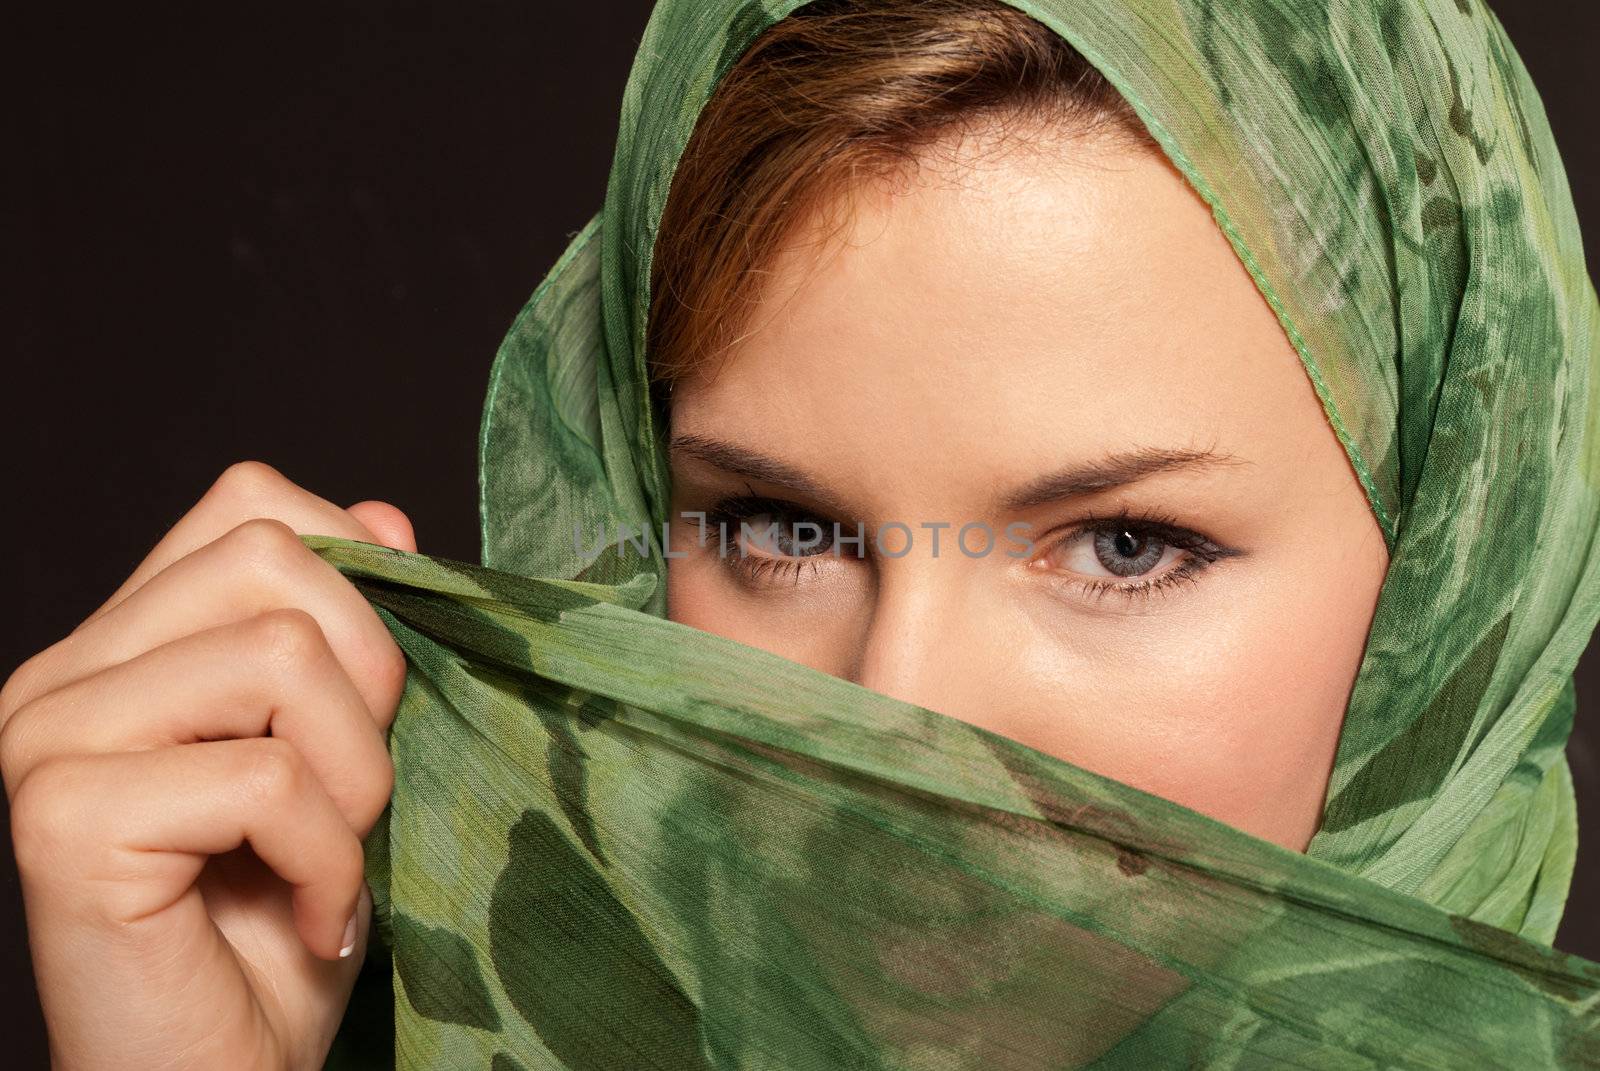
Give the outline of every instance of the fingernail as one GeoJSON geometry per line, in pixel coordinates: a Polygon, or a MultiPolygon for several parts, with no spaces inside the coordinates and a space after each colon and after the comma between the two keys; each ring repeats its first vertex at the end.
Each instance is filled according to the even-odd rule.
{"type": "Polygon", "coordinates": [[[347,958],[354,950],[357,925],[357,914],[353,913],[346,925],[342,940],[342,945],[338,954],[340,958],[347,958]]]}

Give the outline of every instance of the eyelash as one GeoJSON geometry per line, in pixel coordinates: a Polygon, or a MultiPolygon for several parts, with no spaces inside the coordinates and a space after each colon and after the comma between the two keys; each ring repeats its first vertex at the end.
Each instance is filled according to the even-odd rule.
{"type": "Polygon", "coordinates": [[[1200,575],[1218,560],[1236,555],[1238,551],[1222,546],[1195,531],[1183,527],[1170,517],[1149,512],[1133,513],[1124,509],[1108,515],[1090,514],[1050,545],[1051,551],[1084,534],[1109,531],[1127,531],[1136,535],[1153,536],[1163,544],[1185,552],[1187,556],[1180,562],[1154,578],[1137,581],[1114,581],[1101,579],[1059,578],[1075,585],[1097,600],[1111,594],[1130,599],[1145,600],[1159,593],[1165,594],[1183,584],[1197,584],[1200,575]]]}
{"type": "MultiPolygon", "coordinates": [[[[739,524],[754,516],[769,513],[794,520],[811,521],[824,524],[830,532],[832,521],[803,512],[793,503],[751,493],[725,497],[705,511],[707,529],[721,530],[724,525],[738,538],[739,524]]],[[[800,570],[808,565],[814,575],[817,567],[815,561],[802,558],[785,558],[759,557],[738,553],[720,554],[723,561],[738,575],[752,581],[758,581],[765,577],[771,582],[779,578],[792,576],[798,585],[800,570]]]]}
{"type": "MultiPolygon", "coordinates": [[[[1118,581],[1057,576],[1061,581],[1075,585],[1097,601],[1109,594],[1133,600],[1144,600],[1186,583],[1195,584],[1202,573],[1218,560],[1239,553],[1177,524],[1173,518],[1148,512],[1134,513],[1124,509],[1108,515],[1090,514],[1049,545],[1052,551],[1069,541],[1088,533],[1125,530],[1137,535],[1153,536],[1164,544],[1186,552],[1187,558],[1150,580],[1118,581]]],[[[792,520],[813,521],[831,530],[831,520],[802,511],[795,503],[750,493],[725,497],[705,511],[707,529],[720,529],[723,524],[736,533],[740,522],[765,513],[792,520]]],[[[817,567],[813,558],[778,558],[726,553],[720,557],[736,574],[753,582],[765,578],[769,583],[791,576],[798,585],[800,571],[808,566],[814,575],[817,567]]]]}

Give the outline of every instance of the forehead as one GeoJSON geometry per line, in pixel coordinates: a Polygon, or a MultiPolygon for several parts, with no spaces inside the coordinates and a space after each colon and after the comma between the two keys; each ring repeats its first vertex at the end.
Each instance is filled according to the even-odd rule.
{"type": "Polygon", "coordinates": [[[760,305],[723,368],[675,390],[673,431],[714,431],[846,466],[907,471],[918,462],[979,485],[999,475],[1139,442],[1163,445],[1222,444],[1233,450],[1280,448],[1302,415],[1307,433],[1322,434],[1323,415],[1295,352],[1204,204],[1162,155],[1113,142],[1077,139],[1031,148],[971,136],[912,173],[856,187],[801,229],[772,264],[760,305]]]}

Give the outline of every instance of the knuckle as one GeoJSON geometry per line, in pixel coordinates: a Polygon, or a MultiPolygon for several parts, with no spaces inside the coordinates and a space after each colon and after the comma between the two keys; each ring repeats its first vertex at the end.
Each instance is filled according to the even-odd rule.
{"type": "Polygon", "coordinates": [[[378,711],[385,726],[392,720],[405,685],[408,667],[404,653],[393,639],[385,633],[374,658],[372,670],[373,680],[384,699],[383,709],[378,711]]]}
{"type": "Polygon", "coordinates": [[[267,664],[284,671],[292,672],[321,656],[326,648],[326,639],[316,618],[305,610],[293,607],[286,607],[268,611],[259,615],[253,622],[252,646],[267,664]]]}
{"type": "Polygon", "coordinates": [[[240,523],[225,536],[230,550],[242,558],[251,569],[268,574],[284,572],[289,561],[303,550],[303,545],[293,529],[283,521],[268,517],[254,517],[240,523]]]}
{"type": "Polygon", "coordinates": [[[78,833],[78,793],[69,767],[63,760],[47,760],[33,769],[16,788],[10,803],[13,849],[20,870],[48,868],[65,853],[69,854],[78,833]]]}
{"type": "Polygon", "coordinates": [[[0,688],[0,726],[4,725],[38,691],[44,676],[44,663],[51,649],[47,649],[32,656],[18,666],[0,688]]]}
{"type": "Polygon", "coordinates": [[[335,882],[340,885],[353,886],[363,879],[365,868],[365,857],[363,843],[353,832],[347,829],[338,839],[337,847],[331,852],[330,864],[335,882]]]}
{"type": "Polygon", "coordinates": [[[241,787],[250,800],[268,809],[274,809],[287,801],[300,797],[305,790],[307,773],[304,761],[292,745],[273,738],[260,738],[253,741],[240,780],[241,787]]]}
{"type": "Polygon", "coordinates": [[[363,829],[369,829],[387,805],[393,792],[395,777],[392,763],[386,752],[381,760],[376,763],[368,776],[360,784],[358,804],[362,810],[359,816],[363,829]]]}
{"type": "Polygon", "coordinates": [[[27,757],[33,750],[33,727],[39,724],[49,724],[51,719],[45,710],[49,705],[49,694],[22,703],[0,723],[0,779],[8,786],[17,787],[27,771],[27,757]]]}
{"type": "Polygon", "coordinates": [[[244,460],[232,464],[220,474],[207,494],[240,504],[249,504],[279,492],[289,484],[288,480],[273,467],[263,462],[252,460],[244,460]]]}

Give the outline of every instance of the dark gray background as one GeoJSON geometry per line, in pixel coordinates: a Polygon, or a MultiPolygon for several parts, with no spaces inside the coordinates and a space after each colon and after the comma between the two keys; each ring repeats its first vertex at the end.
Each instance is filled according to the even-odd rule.
{"type": "MultiPolygon", "coordinates": [[[[648,3],[434,3],[174,4],[30,14],[11,25],[13,90],[4,209],[6,419],[0,422],[6,522],[0,540],[8,618],[0,638],[0,678],[28,655],[60,638],[108,595],[229,462],[267,459],[296,481],[337,502],[384,497],[410,512],[424,551],[476,560],[475,442],[487,365],[511,319],[573,233],[601,206],[622,89],[648,3]]],[[[1515,0],[1498,11],[1542,90],[1587,230],[1591,264],[1600,238],[1600,159],[1592,109],[1600,84],[1591,50],[1600,19],[1591,3],[1515,0]]],[[[1579,728],[1569,749],[1586,833],[1559,948],[1600,959],[1600,816],[1598,657],[1593,651],[1578,670],[1579,728]]],[[[0,1029],[7,1067],[47,1066],[9,842],[0,833],[0,1029]]]]}

